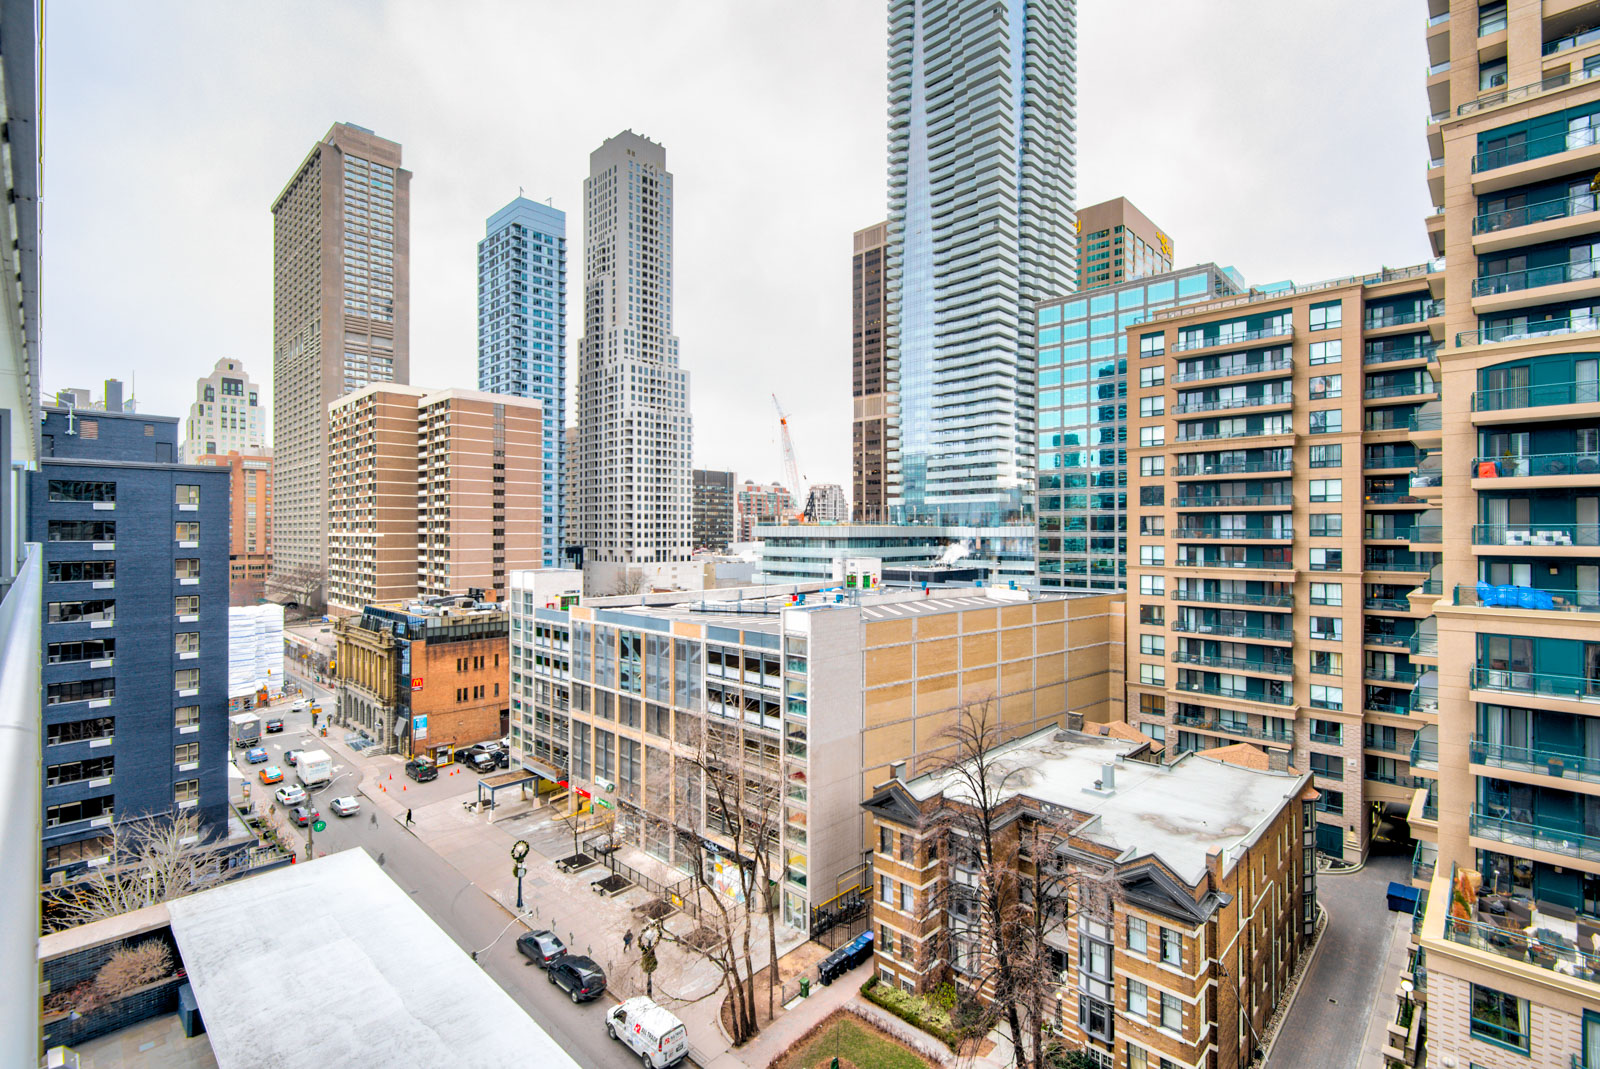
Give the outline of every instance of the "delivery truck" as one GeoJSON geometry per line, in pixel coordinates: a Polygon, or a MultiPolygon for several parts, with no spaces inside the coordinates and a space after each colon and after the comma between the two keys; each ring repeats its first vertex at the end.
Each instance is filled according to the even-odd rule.
{"type": "Polygon", "coordinates": [[[332,758],[326,751],[320,750],[303,751],[297,756],[296,769],[300,782],[308,788],[314,788],[327,784],[332,778],[332,758]]]}
{"type": "Polygon", "coordinates": [[[232,743],[235,748],[240,748],[258,745],[261,738],[261,722],[259,716],[254,713],[241,713],[230,717],[232,743]]]}

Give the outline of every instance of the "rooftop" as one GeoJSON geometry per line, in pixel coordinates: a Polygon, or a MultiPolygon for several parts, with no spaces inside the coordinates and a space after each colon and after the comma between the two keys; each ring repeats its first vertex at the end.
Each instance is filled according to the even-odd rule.
{"type": "Polygon", "coordinates": [[[168,905],[172,926],[220,1069],[254,1069],[275,1066],[455,1066],[536,1065],[550,1069],[576,1069],[577,1064],[394,883],[363,850],[348,850],[175,900],[168,905]],[[310,980],[319,997],[300,997],[287,976],[310,980]]]}
{"type": "MultiPolygon", "coordinates": [[[[1047,728],[995,748],[990,758],[1005,779],[1004,798],[1022,795],[1089,815],[1074,834],[1119,851],[1122,862],[1153,855],[1193,887],[1205,877],[1208,855],[1222,853],[1225,872],[1240,851],[1250,846],[1277,814],[1304,790],[1308,776],[1253,768],[1189,752],[1168,766],[1124,759],[1146,744],[1134,741],[1047,728]],[[1096,789],[1108,765],[1113,766],[1111,789],[1096,789]]],[[[964,790],[961,778],[949,772],[936,772],[911,780],[904,787],[921,802],[942,794],[959,801],[964,790]]]]}

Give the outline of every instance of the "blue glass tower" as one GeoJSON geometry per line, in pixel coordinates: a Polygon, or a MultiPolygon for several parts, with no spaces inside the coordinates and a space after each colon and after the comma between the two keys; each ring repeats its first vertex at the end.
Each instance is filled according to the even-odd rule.
{"type": "Polygon", "coordinates": [[[535,399],[544,405],[541,566],[558,567],[566,539],[565,520],[566,424],[565,325],[566,267],[565,212],[518,197],[486,220],[486,236],[478,245],[479,390],[535,399]]]}

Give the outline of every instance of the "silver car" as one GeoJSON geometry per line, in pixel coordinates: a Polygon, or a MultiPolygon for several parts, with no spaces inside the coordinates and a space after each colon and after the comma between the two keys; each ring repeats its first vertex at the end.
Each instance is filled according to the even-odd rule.
{"type": "Polygon", "coordinates": [[[330,808],[333,812],[342,817],[347,817],[357,814],[360,809],[360,802],[354,795],[335,798],[329,802],[330,808]]]}

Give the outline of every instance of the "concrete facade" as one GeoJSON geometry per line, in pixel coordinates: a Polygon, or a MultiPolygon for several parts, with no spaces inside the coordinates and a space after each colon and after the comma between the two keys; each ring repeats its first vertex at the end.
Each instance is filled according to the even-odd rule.
{"type": "Polygon", "coordinates": [[[1172,239],[1126,198],[1119,198],[1080,208],[1077,217],[1079,259],[1076,289],[1080,292],[1116,285],[1124,281],[1170,271],[1174,264],[1172,239]]]}
{"type": "Polygon", "coordinates": [[[230,452],[261,456],[266,442],[266,409],[259,402],[259,388],[248,376],[241,361],[225,358],[218,361],[211,375],[197,381],[197,393],[184,426],[182,457],[184,463],[197,463],[203,455],[225,455],[230,452]]]}
{"type": "Polygon", "coordinates": [[[43,544],[45,564],[43,690],[44,878],[69,877],[106,856],[112,821],[194,811],[205,836],[227,836],[229,480],[226,470],[174,463],[178,448],[176,418],[104,411],[86,415],[47,406],[41,428],[42,454],[39,470],[29,475],[30,540],[43,544]]]}
{"type": "Polygon", "coordinates": [[[756,538],[755,530],[758,526],[783,524],[792,521],[800,513],[800,506],[790,489],[777,482],[765,486],[746,480],[736,492],[737,512],[737,533],[735,541],[742,543],[750,542],[756,538]]]}
{"type": "Polygon", "coordinates": [[[227,468],[229,472],[231,508],[230,568],[230,604],[237,606],[255,605],[263,598],[272,560],[272,459],[270,449],[261,449],[245,457],[235,450],[224,456],[210,455],[198,457],[195,463],[227,468]]]}
{"type": "Polygon", "coordinates": [[[339,122],[312,148],[274,203],[273,391],[274,395],[274,558],[270,592],[275,599],[322,604],[328,563],[328,407],[339,396],[377,382],[409,382],[409,172],[401,168],[401,147],[361,127],[339,122]]]}

